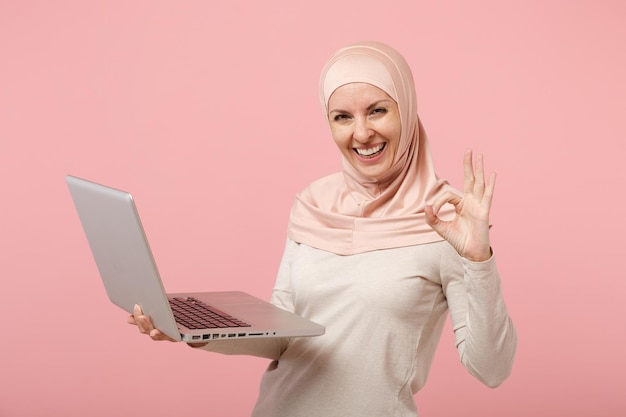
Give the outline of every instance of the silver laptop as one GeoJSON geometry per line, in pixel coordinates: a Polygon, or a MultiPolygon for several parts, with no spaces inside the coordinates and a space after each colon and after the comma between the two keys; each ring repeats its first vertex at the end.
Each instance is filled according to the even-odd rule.
{"type": "Polygon", "coordinates": [[[109,298],[113,303],[132,314],[135,304],[139,305],[147,316],[151,317],[155,327],[177,341],[191,342],[250,338],[316,336],[324,334],[324,327],[241,291],[188,293],[166,294],[132,197],[129,193],[72,176],[67,174],[66,180],[102,280],[109,298]]]}

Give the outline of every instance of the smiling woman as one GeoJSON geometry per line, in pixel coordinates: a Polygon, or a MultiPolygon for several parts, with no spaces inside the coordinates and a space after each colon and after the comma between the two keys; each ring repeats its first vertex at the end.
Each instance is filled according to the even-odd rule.
{"type": "MultiPolygon", "coordinates": [[[[213,341],[193,347],[225,354],[245,354],[272,359],[262,379],[260,393],[253,413],[255,417],[331,416],[352,417],[375,416],[415,417],[417,413],[413,395],[424,386],[447,314],[451,314],[458,353],[468,371],[487,386],[496,387],[510,375],[516,346],[516,334],[502,298],[499,276],[489,241],[489,214],[495,181],[485,182],[481,156],[474,167],[471,150],[464,158],[465,190],[460,194],[435,175],[427,140],[416,113],[416,100],[411,71],[402,56],[387,45],[365,41],[337,51],[322,72],[320,93],[333,138],[343,157],[343,171],[315,181],[297,196],[290,218],[288,238],[271,300],[273,304],[326,326],[325,336],[264,339],[213,341]]],[[[138,309],[128,321],[156,341],[168,339],[138,309]]]]}

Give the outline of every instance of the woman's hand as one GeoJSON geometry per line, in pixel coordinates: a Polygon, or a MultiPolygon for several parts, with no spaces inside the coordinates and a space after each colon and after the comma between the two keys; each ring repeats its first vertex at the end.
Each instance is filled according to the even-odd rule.
{"type": "Polygon", "coordinates": [[[159,341],[166,341],[177,342],[154,327],[152,321],[148,317],[144,315],[141,309],[138,305],[134,305],[134,313],[128,317],[127,322],[129,324],[136,325],[140,333],[144,334],[149,335],[152,340],[159,341]]]}
{"type": "Polygon", "coordinates": [[[464,157],[464,193],[462,197],[451,192],[447,192],[438,197],[431,206],[425,207],[426,220],[429,225],[456,249],[460,255],[472,261],[479,262],[487,260],[491,257],[491,251],[489,237],[489,213],[495,186],[496,174],[492,174],[487,184],[485,183],[483,154],[476,155],[476,167],[474,167],[472,150],[466,150],[464,157]],[[437,215],[440,209],[446,202],[455,206],[456,215],[454,219],[450,221],[441,220],[437,215]]]}
{"type": "MultiPolygon", "coordinates": [[[[157,341],[164,341],[177,342],[173,339],[154,327],[152,321],[148,317],[144,315],[141,309],[138,305],[134,305],[134,313],[127,318],[127,323],[138,327],[140,333],[149,335],[152,340],[157,341]]],[[[186,343],[190,346],[195,348],[204,346],[209,343],[204,342],[199,343],[186,343]]]]}

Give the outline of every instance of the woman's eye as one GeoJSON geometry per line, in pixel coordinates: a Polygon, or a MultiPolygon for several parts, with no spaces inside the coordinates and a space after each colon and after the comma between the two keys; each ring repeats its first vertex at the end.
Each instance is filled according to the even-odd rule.
{"type": "Polygon", "coordinates": [[[387,109],[382,107],[380,107],[372,110],[372,114],[383,114],[387,113],[387,109]]]}
{"type": "Polygon", "coordinates": [[[344,114],[339,114],[335,116],[334,116],[333,120],[336,122],[337,122],[348,119],[348,116],[344,114]]]}

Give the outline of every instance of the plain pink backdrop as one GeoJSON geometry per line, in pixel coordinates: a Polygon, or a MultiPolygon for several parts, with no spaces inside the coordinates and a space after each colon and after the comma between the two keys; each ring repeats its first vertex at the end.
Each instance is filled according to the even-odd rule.
{"type": "Polygon", "coordinates": [[[177,415],[248,416],[266,359],[212,355],[179,345],[150,343],[125,324],[126,314],[108,302],[63,179],[67,172],[133,191],[168,291],[240,287],[268,299],[284,242],[287,217],[294,194],[313,179],[340,169],[340,163],[317,101],[317,80],[323,63],[336,48],[361,39],[382,40],[402,51],[414,70],[422,119],[431,142],[439,174],[460,187],[462,153],[467,146],[485,153],[488,171],[498,171],[492,234],[507,303],[519,333],[518,353],[512,376],[496,391],[481,386],[460,366],[448,324],[426,388],[416,396],[421,416],[623,416],[626,408],[622,377],[626,372],[624,324],[624,217],[626,110],[626,5],[621,1],[380,1],[358,0],[301,2],[287,1],[36,1],[0,0],[0,282],[0,416],[156,416],[177,415]]]}

